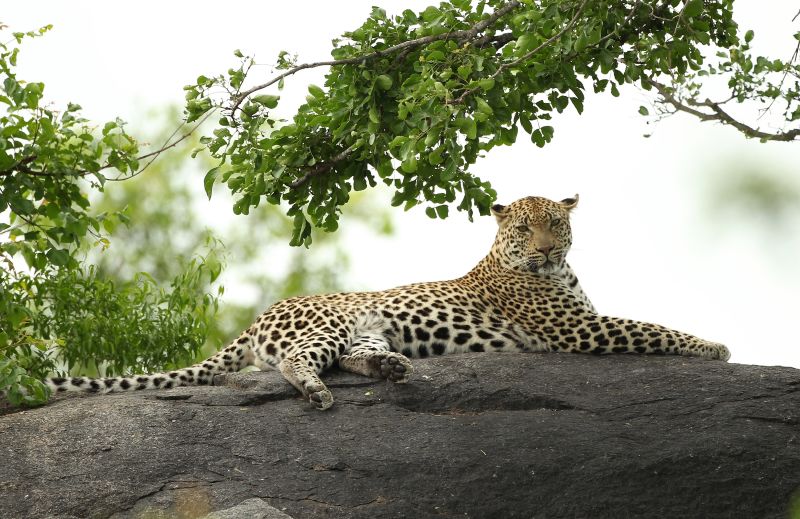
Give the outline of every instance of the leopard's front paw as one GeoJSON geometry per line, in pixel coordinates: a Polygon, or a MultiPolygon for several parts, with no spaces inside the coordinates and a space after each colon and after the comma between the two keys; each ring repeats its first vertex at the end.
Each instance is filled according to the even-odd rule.
{"type": "Polygon", "coordinates": [[[392,352],[385,355],[380,361],[380,369],[381,377],[396,383],[407,383],[413,371],[413,367],[409,359],[401,354],[392,352]]]}

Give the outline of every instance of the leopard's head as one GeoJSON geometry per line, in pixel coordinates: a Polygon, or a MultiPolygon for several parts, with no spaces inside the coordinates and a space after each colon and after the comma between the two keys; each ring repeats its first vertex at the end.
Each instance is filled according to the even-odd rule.
{"type": "Polygon", "coordinates": [[[527,197],[516,201],[506,206],[497,204],[491,208],[500,228],[492,248],[492,254],[505,269],[529,273],[548,274],[556,271],[564,266],[566,255],[572,243],[572,237],[569,216],[570,212],[578,203],[578,194],[573,197],[556,202],[540,197],[527,197]]]}

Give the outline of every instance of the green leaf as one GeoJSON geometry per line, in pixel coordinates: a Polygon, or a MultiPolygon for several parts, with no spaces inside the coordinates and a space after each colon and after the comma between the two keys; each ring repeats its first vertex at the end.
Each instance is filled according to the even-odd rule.
{"type": "Polygon", "coordinates": [[[388,90],[392,87],[393,81],[391,77],[385,74],[383,74],[376,77],[376,83],[380,89],[384,90],[388,90]]]}
{"type": "Polygon", "coordinates": [[[487,115],[493,115],[493,110],[489,104],[486,101],[479,97],[475,98],[477,105],[478,111],[487,115]]]}
{"type": "Polygon", "coordinates": [[[375,168],[378,174],[381,178],[385,178],[389,176],[394,170],[390,159],[380,161],[375,168]]]}
{"type": "Polygon", "coordinates": [[[300,211],[295,214],[293,224],[293,232],[290,244],[292,246],[298,246],[303,245],[310,236],[311,226],[302,211],[300,211]]]}
{"type": "Polygon", "coordinates": [[[413,173],[417,171],[417,156],[413,155],[404,160],[401,164],[401,170],[406,173],[413,173]]]}
{"type": "Polygon", "coordinates": [[[492,89],[496,83],[495,79],[491,78],[486,78],[478,81],[478,86],[484,90],[488,91],[492,89]]]}
{"type": "Polygon", "coordinates": [[[516,41],[514,52],[515,55],[520,56],[524,54],[535,47],[538,40],[537,36],[532,33],[525,33],[519,37],[516,41]]]}
{"type": "Polygon", "coordinates": [[[638,110],[638,111],[641,115],[645,116],[649,115],[649,110],[644,106],[640,106],[638,110]]]}
{"type": "Polygon", "coordinates": [[[280,97],[275,95],[260,95],[250,98],[254,102],[263,105],[271,109],[275,108],[278,104],[280,97]]]}
{"type": "Polygon", "coordinates": [[[543,126],[540,128],[538,128],[531,133],[531,139],[537,147],[544,147],[547,143],[551,141],[554,133],[554,128],[551,126],[543,126]]]}
{"type": "Polygon", "coordinates": [[[218,167],[214,167],[207,172],[204,178],[204,185],[205,191],[209,200],[210,200],[212,196],[213,186],[220,168],[218,167]]]}
{"type": "Polygon", "coordinates": [[[320,99],[324,99],[325,97],[325,93],[322,88],[316,85],[312,84],[311,83],[308,87],[308,92],[315,98],[320,99]]]}
{"type": "Polygon", "coordinates": [[[469,139],[475,139],[477,135],[477,128],[475,120],[470,118],[462,117],[454,121],[455,126],[459,128],[467,137],[469,139]]]}
{"type": "Polygon", "coordinates": [[[575,40],[574,47],[575,51],[579,53],[583,51],[587,47],[588,41],[586,35],[580,35],[576,41],[575,40]]]}
{"type": "Polygon", "coordinates": [[[703,0],[689,0],[686,4],[683,11],[683,15],[690,18],[698,15],[702,13],[704,8],[703,0]]]}
{"type": "Polygon", "coordinates": [[[428,162],[432,165],[437,165],[443,162],[442,154],[445,146],[440,146],[435,149],[428,154],[428,162]]]}
{"type": "Polygon", "coordinates": [[[402,135],[398,135],[389,143],[389,147],[390,149],[395,148],[404,144],[408,139],[408,137],[402,135]]]}
{"type": "Polygon", "coordinates": [[[46,253],[47,258],[56,266],[65,266],[69,263],[70,257],[69,253],[65,250],[61,249],[49,249],[46,253]]]}
{"type": "Polygon", "coordinates": [[[376,105],[375,105],[370,106],[370,107],[368,115],[371,122],[378,124],[380,123],[380,117],[376,105]]]}

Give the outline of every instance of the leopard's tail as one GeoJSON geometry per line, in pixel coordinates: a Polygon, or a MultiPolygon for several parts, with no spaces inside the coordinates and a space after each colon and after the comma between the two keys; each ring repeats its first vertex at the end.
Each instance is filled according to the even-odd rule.
{"type": "Polygon", "coordinates": [[[224,349],[202,362],[189,367],[166,372],[144,375],[135,375],[122,377],[96,378],[81,377],[49,378],[44,381],[53,393],[69,391],[96,392],[100,393],[149,389],[168,389],[173,387],[195,385],[211,385],[215,375],[230,372],[234,372],[253,364],[252,339],[246,331],[235,341],[224,349]]]}

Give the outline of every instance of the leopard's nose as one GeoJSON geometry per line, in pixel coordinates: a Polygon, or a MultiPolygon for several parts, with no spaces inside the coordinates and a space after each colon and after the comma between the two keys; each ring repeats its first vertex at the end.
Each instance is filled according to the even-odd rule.
{"type": "Polygon", "coordinates": [[[551,245],[549,246],[543,246],[537,247],[536,251],[540,252],[546,256],[553,250],[553,246],[551,245]]]}

